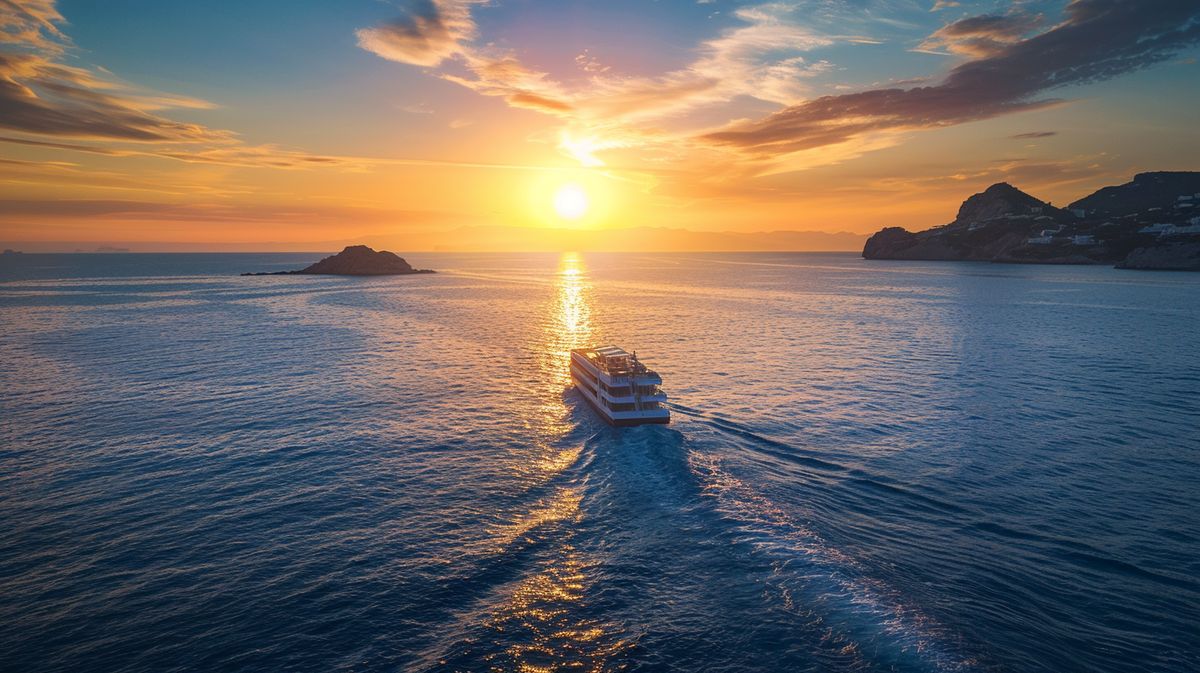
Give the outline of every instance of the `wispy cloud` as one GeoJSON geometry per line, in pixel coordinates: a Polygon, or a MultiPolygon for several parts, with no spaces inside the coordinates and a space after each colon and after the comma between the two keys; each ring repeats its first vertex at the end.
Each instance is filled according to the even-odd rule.
{"type": "MultiPolygon", "coordinates": [[[[513,107],[533,110],[561,119],[563,153],[589,166],[603,165],[600,155],[615,148],[640,148],[650,161],[688,157],[708,151],[710,160],[731,162],[731,171],[769,172],[840,161],[901,142],[908,131],[952,125],[1061,104],[1063,100],[1045,95],[1059,88],[1111,78],[1166,60],[1200,39],[1200,7],[1175,1],[1073,0],[1067,4],[1063,22],[1047,27],[1045,17],[1016,4],[1008,13],[975,15],[950,22],[930,34],[914,51],[968,57],[938,83],[900,84],[811,99],[811,78],[833,70],[833,65],[810,54],[838,43],[877,44],[880,40],[868,35],[834,35],[813,30],[818,21],[798,3],[779,2],[740,8],[734,14],[739,23],[695,47],[695,58],[686,66],[657,75],[626,76],[604,65],[591,52],[578,55],[574,64],[585,76],[579,80],[563,80],[521,61],[512,51],[483,43],[472,15],[474,0],[424,0],[410,4],[396,20],[357,32],[361,46],[391,60],[434,68],[435,75],[485,95],[499,97],[513,107]],[[783,108],[761,120],[733,120],[723,127],[687,130],[690,112],[740,99],[751,98],[783,108]],[[676,131],[664,132],[662,121],[676,131]]],[[[958,7],[958,3],[938,0],[932,10],[958,7]]],[[[816,13],[827,18],[832,5],[821,5],[816,13]]]]}
{"type": "Polygon", "coordinates": [[[359,46],[389,60],[421,66],[437,66],[444,60],[462,53],[466,43],[475,37],[476,26],[469,9],[479,0],[410,0],[396,18],[373,27],[360,29],[356,32],[359,46]]]}
{"type": "Polygon", "coordinates": [[[454,53],[469,74],[441,73],[440,77],[488,96],[500,96],[513,107],[532,109],[587,126],[603,125],[610,128],[637,121],[658,119],[710,104],[730,101],[739,96],[751,96],[763,101],[785,104],[799,101],[806,91],[804,80],[828,69],[829,63],[805,59],[804,52],[834,43],[832,38],[821,36],[785,19],[790,7],[783,5],[744,8],[736,13],[746,24],[702,44],[697,50],[697,59],[685,67],[653,77],[628,77],[598,65],[593,57],[576,63],[591,76],[584,83],[569,87],[548,73],[523,64],[514,53],[489,47],[458,46],[454,53]]]}
{"type": "Polygon", "coordinates": [[[196,99],[142,91],[94,71],[66,64],[62,58],[73,43],[56,25],[65,21],[53,0],[0,0],[0,128],[24,133],[92,140],[113,140],[143,142],[229,142],[231,133],[167,119],[157,112],[174,108],[209,108],[212,104],[196,99]]]}
{"type": "MultiPolygon", "coordinates": [[[[1068,5],[1064,22],[1026,39],[1010,39],[991,54],[956,66],[938,85],[909,88],[883,88],[842,95],[820,97],[785,109],[757,121],[741,123],[703,137],[705,141],[762,158],[859,141],[872,134],[941,127],[1054,105],[1062,101],[1041,96],[1062,87],[1108,79],[1167,60],[1200,40],[1200,6],[1168,0],[1152,0],[1134,3],[1117,0],[1077,0],[1068,5]]],[[[991,24],[990,36],[1010,38],[1029,24],[997,26],[990,16],[950,32],[975,35],[991,24]]]]}
{"type": "Polygon", "coordinates": [[[27,133],[92,140],[112,140],[146,142],[228,142],[232,134],[199,125],[174,121],[159,115],[155,111],[174,107],[206,107],[202,102],[158,96],[142,96],[115,83],[100,78],[90,71],[56,62],[44,53],[30,52],[22,53],[9,49],[0,49],[0,128],[27,133]]]}
{"type": "Polygon", "coordinates": [[[526,66],[511,53],[490,48],[473,48],[460,54],[462,63],[468,71],[467,75],[441,73],[442,78],[473,90],[483,95],[500,97],[506,100],[511,106],[535,110],[543,113],[561,116],[571,111],[573,106],[569,92],[546,73],[526,66]]]}
{"type": "Polygon", "coordinates": [[[965,18],[946,25],[934,33],[921,45],[922,49],[933,51],[941,49],[974,57],[987,57],[1000,53],[1009,46],[1020,41],[1044,23],[1044,16],[1018,10],[1004,15],[983,15],[965,18]]]}
{"type": "Polygon", "coordinates": [[[654,123],[668,117],[677,120],[682,113],[701,107],[725,103],[744,96],[779,105],[795,104],[809,92],[805,81],[830,69],[830,63],[806,56],[811,50],[833,44],[838,40],[874,42],[862,35],[839,38],[818,34],[793,19],[797,7],[783,2],[742,8],[735,13],[741,24],[697,46],[695,59],[686,66],[654,76],[630,76],[617,73],[585,51],[575,58],[575,66],[587,76],[573,86],[521,61],[513,51],[475,43],[478,29],[470,14],[473,2],[466,0],[426,0],[408,5],[398,18],[357,32],[360,46],[390,60],[424,66],[455,65],[435,70],[435,75],[485,95],[502,98],[512,107],[532,110],[563,119],[564,128],[576,141],[559,145],[565,153],[590,166],[603,164],[594,154],[607,149],[654,145],[665,139],[654,123]]]}
{"type": "Polygon", "coordinates": [[[239,140],[234,132],[170,119],[162,113],[175,109],[208,109],[215,106],[207,101],[144,90],[120,81],[103,71],[67,64],[64,56],[74,48],[69,38],[57,27],[65,21],[53,0],[0,0],[0,130],[51,140],[5,137],[1,141],[113,156],[152,156],[189,162],[284,168],[340,165],[353,163],[342,158],[312,155],[270,145],[251,146],[239,140]]]}
{"type": "Polygon", "coordinates": [[[235,142],[228,142],[215,146],[186,146],[145,143],[117,147],[110,144],[93,144],[65,142],[6,136],[0,136],[0,143],[15,144],[114,157],[151,157],[191,163],[246,167],[265,167],[283,169],[294,169],[324,167],[335,167],[353,169],[364,169],[381,161],[357,157],[327,156],[299,152],[272,145],[247,145],[235,142]]]}

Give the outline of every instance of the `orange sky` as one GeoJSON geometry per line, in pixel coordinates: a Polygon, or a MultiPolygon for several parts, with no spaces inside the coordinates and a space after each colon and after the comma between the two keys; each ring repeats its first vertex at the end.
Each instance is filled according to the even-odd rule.
{"type": "Polygon", "coordinates": [[[401,251],[653,246],[664,249],[755,248],[852,249],[880,226],[926,227],[948,222],[964,198],[1001,179],[1058,204],[1146,170],[1193,170],[1200,139],[1193,115],[1199,101],[1194,8],[1171,2],[873,3],[866,13],[803,3],[679,3],[667,8],[635,3],[500,3],[430,0],[391,6],[371,1],[340,8],[252,1],[242,7],[181,10],[152,3],[108,7],[50,0],[22,0],[0,8],[0,246],[29,250],[69,250],[111,246],[143,250],[331,250],[357,241],[401,251]],[[780,230],[853,233],[840,237],[707,237],[694,232],[767,232],[780,230]],[[554,204],[565,185],[577,186],[588,202],[582,217],[565,217],[554,204]],[[648,228],[680,230],[606,237],[587,232],[648,228]]]}

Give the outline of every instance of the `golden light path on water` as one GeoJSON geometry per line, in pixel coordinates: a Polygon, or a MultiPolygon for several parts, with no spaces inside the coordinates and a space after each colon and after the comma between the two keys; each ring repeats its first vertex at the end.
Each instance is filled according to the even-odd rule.
{"type": "Polygon", "coordinates": [[[515,585],[503,604],[488,615],[485,622],[505,648],[489,656],[488,666],[494,671],[518,671],[524,673],[551,673],[559,671],[605,672],[613,656],[630,645],[599,621],[583,618],[579,604],[585,601],[598,564],[573,543],[581,520],[582,484],[562,477],[580,460],[582,440],[564,443],[564,439],[576,426],[563,394],[570,387],[569,350],[590,345],[592,334],[590,301],[591,286],[582,257],[568,252],[560,257],[552,294],[541,313],[539,334],[527,347],[535,354],[537,366],[529,380],[529,393],[537,396],[532,416],[524,419],[533,444],[521,455],[513,456],[518,476],[532,488],[548,488],[548,495],[492,532],[499,549],[506,549],[525,541],[545,543],[549,552],[537,562],[536,570],[515,585]]]}
{"type": "Polygon", "coordinates": [[[542,485],[560,474],[578,460],[581,448],[580,444],[564,445],[559,441],[575,427],[563,394],[571,385],[569,370],[569,350],[591,343],[590,304],[591,288],[581,256],[575,253],[564,253],[560,259],[550,298],[544,301],[536,317],[537,323],[530,331],[534,336],[522,346],[522,357],[504,362],[501,366],[528,367],[526,375],[516,377],[524,383],[512,393],[512,409],[521,411],[513,421],[522,425],[522,437],[531,443],[514,451],[511,464],[519,483],[530,488],[542,485]],[[532,366],[526,363],[525,354],[531,354],[532,366]]]}

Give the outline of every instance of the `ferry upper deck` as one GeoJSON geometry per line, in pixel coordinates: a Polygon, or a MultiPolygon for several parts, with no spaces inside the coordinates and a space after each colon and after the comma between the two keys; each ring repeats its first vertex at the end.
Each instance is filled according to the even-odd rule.
{"type": "Polygon", "coordinates": [[[620,348],[612,345],[604,347],[576,349],[571,351],[573,357],[581,358],[601,373],[606,375],[616,382],[632,376],[637,379],[639,383],[661,384],[661,377],[654,371],[647,368],[636,358],[636,354],[631,354],[620,348]]]}

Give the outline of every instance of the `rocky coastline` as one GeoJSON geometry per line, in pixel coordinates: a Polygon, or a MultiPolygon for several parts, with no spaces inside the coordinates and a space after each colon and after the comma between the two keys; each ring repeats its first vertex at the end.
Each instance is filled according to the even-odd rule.
{"type": "Polygon", "coordinates": [[[963,202],[953,222],[914,233],[900,227],[887,227],[868,238],[861,256],[875,260],[976,261],[1033,264],[1105,264],[1124,269],[1200,271],[1200,172],[1158,172],[1137,174],[1131,182],[1101,189],[1060,209],[1042,201],[1007,183],[997,183],[963,202]]]}

